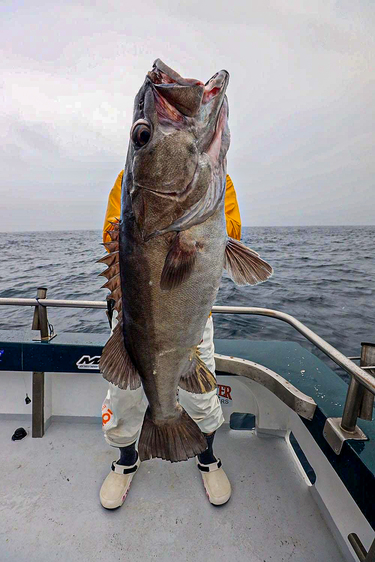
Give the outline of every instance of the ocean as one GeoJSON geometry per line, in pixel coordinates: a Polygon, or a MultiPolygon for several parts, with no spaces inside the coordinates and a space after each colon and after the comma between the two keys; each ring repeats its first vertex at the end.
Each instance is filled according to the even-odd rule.
{"type": "MultiPolygon", "coordinates": [[[[280,310],[294,316],[338,349],[349,356],[359,354],[361,341],[375,341],[375,226],[327,226],[323,227],[244,227],[242,240],[273,266],[274,274],[268,282],[252,287],[237,287],[224,273],[216,304],[264,307],[280,310]]],[[[69,299],[104,300],[108,291],[100,288],[105,281],[99,274],[105,267],[95,261],[105,253],[101,244],[101,231],[62,231],[61,232],[3,233],[1,239],[0,297],[35,297],[38,286],[48,287],[48,298],[69,299]]],[[[267,340],[293,340],[299,342],[325,360],[324,356],[290,326],[275,319],[250,316],[214,315],[215,338],[225,338],[267,340]]],[[[48,317],[56,332],[110,332],[104,310],[74,309],[49,309],[48,317]]],[[[0,329],[16,330],[31,327],[33,308],[0,306],[0,329]]],[[[334,367],[338,374],[345,377],[338,367],[334,367]]]]}

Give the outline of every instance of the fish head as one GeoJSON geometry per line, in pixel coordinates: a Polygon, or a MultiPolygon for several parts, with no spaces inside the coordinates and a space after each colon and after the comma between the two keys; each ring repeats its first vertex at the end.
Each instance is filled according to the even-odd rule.
{"type": "Polygon", "coordinates": [[[182,77],[157,58],[151,71],[147,73],[145,80],[135,99],[128,154],[124,177],[126,190],[130,197],[135,218],[145,240],[169,229],[195,205],[204,197],[215,175],[220,177],[219,183],[225,180],[226,153],[229,147],[228,110],[226,91],[229,79],[228,71],[222,70],[217,73],[205,84],[199,80],[182,77]]]}

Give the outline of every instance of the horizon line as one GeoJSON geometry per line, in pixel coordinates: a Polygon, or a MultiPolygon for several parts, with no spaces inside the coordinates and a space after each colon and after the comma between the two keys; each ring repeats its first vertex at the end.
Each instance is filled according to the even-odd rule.
{"type": "MultiPolygon", "coordinates": [[[[241,225],[241,229],[248,228],[325,228],[329,227],[333,228],[348,227],[371,227],[375,226],[375,224],[341,224],[337,225],[331,224],[308,224],[304,225],[254,225],[250,226],[246,225],[241,225]]],[[[20,234],[50,232],[85,232],[102,231],[101,228],[83,228],[79,229],[59,229],[27,230],[9,231],[11,230],[0,231],[1,234],[20,234]]]]}

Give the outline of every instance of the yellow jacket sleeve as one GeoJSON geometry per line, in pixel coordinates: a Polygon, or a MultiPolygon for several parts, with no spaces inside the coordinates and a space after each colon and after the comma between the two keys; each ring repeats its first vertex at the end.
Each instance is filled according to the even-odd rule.
{"type": "Polygon", "coordinates": [[[118,176],[114,185],[110,192],[108,200],[107,208],[104,222],[103,233],[103,242],[107,242],[110,241],[110,237],[108,231],[112,229],[111,223],[116,219],[120,219],[121,205],[121,189],[123,173],[123,169],[118,176]]]}
{"type": "Polygon", "coordinates": [[[237,200],[236,194],[233,183],[229,175],[227,175],[226,178],[225,208],[225,213],[227,232],[228,236],[237,240],[240,240],[241,236],[241,221],[239,208],[237,200]]]}
{"type": "MultiPolygon", "coordinates": [[[[229,175],[227,175],[226,180],[225,207],[225,213],[227,232],[230,237],[240,240],[241,236],[241,219],[236,194],[233,183],[229,175]]],[[[121,207],[121,190],[123,171],[121,171],[117,178],[115,183],[109,195],[108,203],[104,222],[103,233],[103,242],[111,241],[107,231],[112,229],[111,222],[120,217],[121,207]]]]}

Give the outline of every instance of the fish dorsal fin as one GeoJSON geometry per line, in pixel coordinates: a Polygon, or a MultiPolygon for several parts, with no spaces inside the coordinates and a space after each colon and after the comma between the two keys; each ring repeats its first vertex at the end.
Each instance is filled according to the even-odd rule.
{"type": "Polygon", "coordinates": [[[120,313],[122,305],[121,292],[120,275],[119,252],[119,221],[110,223],[113,228],[107,232],[111,239],[110,241],[103,244],[108,251],[108,253],[100,259],[99,258],[98,263],[103,263],[108,266],[107,269],[100,273],[100,276],[107,277],[107,282],[100,288],[108,288],[111,292],[107,298],[115,301],[114,311],[115,309],[120,313]]]}
{"type": "Polygon", "coordinates": [[[225,262],[224,266],[232,280],[238,285],[254,285],[260,282],[266,281],[273,273],[273,269],[266,261],[262,260],[257,252],[248,248],[239,241],[229,238],[225,250],[225,262]]]}
{"type": "Polygon", "coordinates": [[[109,280],[113,277],[120,273],[119,264],[119,262],[118,261],[114,261],[112,265],[112,267],[109,267],[98,275],[106,277],[109,280]]]}
{"type": "Polygon", "coordinates": [[[111,291],[107,298],[115,301],[114,310],[118,311],[119,322],[114,329],[112,334],[108,341],[104,347],[100,361],[99,368],[104,378],[108,381],[122,389],[130,387],[131,391],[137,388],[142,384],[140,378],[125,347],[122,326],[122,316],[121,312],[122,304],[119,256],[119,221],[111,223],[114,229],[107,231],[112,241],[104,243],[105,247],[111,251],[97,262],[104,263],[109,267],[99,275],[106,277],[107,281],[101,288],[107,288],[111,291]]]}

